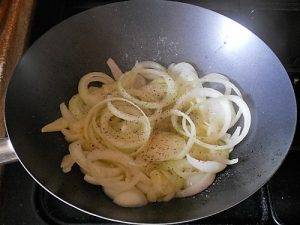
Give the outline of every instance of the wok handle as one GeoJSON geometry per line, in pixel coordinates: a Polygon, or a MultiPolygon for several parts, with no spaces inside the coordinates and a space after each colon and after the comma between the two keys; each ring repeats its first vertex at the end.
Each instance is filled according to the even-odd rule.
{"type": "Polygon", "coordinates": [[[9,138],[0,138],[0,164],[4,164],[17,161],[18,159],[18,158],[13,147],[9,138]]]}

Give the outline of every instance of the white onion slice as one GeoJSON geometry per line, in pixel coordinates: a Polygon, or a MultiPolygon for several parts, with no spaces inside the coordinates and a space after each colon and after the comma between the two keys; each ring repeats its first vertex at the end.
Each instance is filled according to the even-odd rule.
{"type": "MultiPolygon", "coordinates": [[[[230,141],[225,147],[228,149],[233,147],[239,143],[245,138],[249,131],[251,123],[251,114],[248,106],[245,102],[244,100],[237,96],[231,95],[227,96],[226,96],[229,100],[235,103],[239,108],[240,111],[241,109],[241,112],[244,118],[243,129],[241,133],[238,137],[233,140],[230,141]]],[[[221,146],[217,148],[221,150],[221,146]]],[[[241,129],[237,127],[236,129],[241,129]]]]}
{"type": "Polygon", "coordinates": [[[76,118],[74,116],[69,110],[65,104],[66,103],[61,103],[60,106],[60,110],[63,118],[70,123],[75,122],[76,120],[76,118]]]}
{"type": "Polygon", "coordinates": [[[142,101],[134,97],[128,93],[125,89],[122,84],[122,79],[124,79],[125,74],[122,75],[117,84],[119,92],[119,94],[123,97],[140,106],[145,108],[154,109],[162,108],[168,105],[174,100],[176,92],[176,88],[174,80],[165,72],[163,71],[151,69],[144,69],[140,71],[141,76],[144,73],[148,72],[156,76],[161,77],[163,78],[166,84],[167,88],[165,97],[160,101],[158,102],[150,102],[142,101]]]}
{"type": "Polygon", "coordinates": [[[184,62],[180,62],[182,63],[175,64],[171,64],[168,69],[169,72],[176,77],[185,81],[191,81],[198,80],[198,75],[196,71],[192,65],[188,63],[184,62]]]}
{"type": "Polygon", "coordinates": [[[63,135],[64,135],[66,140],[70,142],[73,142],[79,140],[81,138],[81,134],[79,133],[74,133],[67,129],[62,129],[61,131],[63,135]]]}
{"type": "Polygon", "coordinates": [[[186,181],[188,182],[186,183],[192,183],[191,186],[189,186],[186,188],[176,193],[176,197],[180,198],[192,196],[201,192],[210,186],[213,182],[215,178],[215,174],[211,174],[208,173],[204,174],[195,175],[191,178],[189,179],[193,179],[193,182],[186,181]]]}
{"type": "Polygon", "coordinates": [[[89,170],[88,165],[86,158],[86,157],[83,152],[81,145],[79,141],[75,142],[74,142],[69,145],[69,151],[72,159],[82,168],[86,171],[88,171],[89,170]]]}
{"type": "Polygon", "coordinates": [[[133,188],[133,189],[123,192],[119,194],[113,199],[115,203],[123,207],[140,207],[147,204],[148,202],[145,196],[141,191],[136,188],[133,188]]]}
{"type": "Polygon", "coordinates": [[[91,161],[101,160],[105,160],[115,162],[122,164],[126,166],[135,166],[136,164],[132,158],[126,154],[118,151],[108,150],[108,149],[103,151],[95,150],[91,152],[87,155],[87,159],[91,161]]]}
{"type": "MultiPolygon", "coordinates": [[[[213,89],[209,88],[204,88],[200,89],[195,89],[190,92],[182,97],[178,100],[176,106],[175,104],[175,108],[179,108],[185,101],[190,99],[198,95],[199,96],[203,96],[216,97],[223,96],[229,100],[235,103],[239,108],[244,118],[244,124],[243,129],[240,135],[234,139],[231,138],[229,142],[227,144],[223,145],[214,145],[206,143],[198,139],[195,140],[195,143],[205,148],[217,150],[230,149],[232,148],[243,140],[249,131],[251,123],[251,116],[250,111],[246,103],[238,96],[231,95],[225,96],[223,95],[219,92],[213,89]]],[[[171,119],[174,127],[178,132],[186,136],[188,136],[188,134],[182,130],[179,126],[176,118],[175,115],[172,115],[171,119]]],[[[239,128],[237,127],[237,129],[241,129],[239,128]]]]}
{"type": "Polygon", "coordinates": [[[106,103],[113,101],[124,101],[128,103],[138,109],[141,113],[143,118],[142,122],[143,128],[143,135],[139,143],[135,142],[128,142],[124,144],[118,141],[113,137],[109,134],[103,132],[96,127],[97,131],[97,132],[101,132],[101,137],[107,139],[105,140],[111,144],[111,145],[116,146],[121,149],[123,148],[125,149],[138,147],[142,148],[144,144],[145,145],[149,138],[151,134],[151,129],[150,122],[148,118],[145,114],[142,109],[132,102],[126,99],[122,98],[115,97],[113,98],[109,98],[100,102],[93,107],[89,112],[86,118],[84,129],[84,135],[89,141],[89,126],[91,122],[93,126],[94,124],[95,126],[95,117],[100,109],[101,110],[102,110],[106,103]],[[132,146],[134,147],[129,147],[132,146]]]}
{"type": "Polygon", "coordinates": [[[99,102],[99,98],[98,98],[94,95],[90,93],[89,88],[89,84],[92,82],[99,82],[105,84],[113,84],[114,82],[114,80],[109,76],[104,73],[98,72],[93,72],[87,74],[80,79],[78,87],[78,92],[80,97],[87,105],[92,106],[98,103],[99,102]]]}
{"type": "Polygon", "coordinates": [[[189,138],[185,146],[182,151],[181,151],[177,157],[177,159],[179,159],[184,158],[187,153],[188,155],[188,153],[192,147],[195,141],[196,134],[196,130],[195,126],[193,122],[190,118],[189,116],[188,116],[184,113],[178,110],[172,110],[172,114],[178,116],[180,116],[184,118],[189,122],[191,129],[191,131],[189,135],[189,138]]]}
{"type": "Polygon", "coordinates": [[[112,199],[114,199],[117,195],[121,193],[120,191],[115,189],[116,188],[110,187],[103,187],[103,190],[106,195],[112,199]]]}
{"type": "MultiPolygon", "coordinates": [[[[212,136],[212,135],[208,138],[211,141],[213,141],[217,140],[221,138],[225,135],[227,131],[230,127],[231,123],[231,110],[230,105],[227,99],[223,97],[220,97],[216,98],[212,98],[207,101],[212,101],[212,104],[218,104],[218,102],[221,106],[223,111],[223,125],[219,132],[212,136]]],[[[188,128],[187,127],[185,118],[183,118],[182,123],[183,130],[184,130],[187,136],[189,136],[190,133],[188,128]]],[[[193,106],[186,112],[187,116],[193,110],[193,106]]],[[[206,139],[207,139],[207,138],[203,138],[206,139]]]]}
{"type": "Polygon", "coordinates": [[[44,126],[41,130],[43,132],[53,132],[60,131],[68,127],[69,125],[68,121],[61,117],[56,120],[44,126]]]}
{"type": "Polygon", "coordinates": [[[217,173],[225,169],[226,168],[226,164],[220,163],[221,162],[211,161],[206,161],[198,160],[192,157],[188,154],[187,155],[187,161],[194,167],[202,172],[209,173],[217,173]]]}
{"type": "Polygon", "coordinates": [[[239,159],[238,161],[238,158],[234,158],[236,159],[232,159],[230,160],[228,159],[224,162],[228,165],[232,165],[238,163],[239,159]]]}
{"type": "Polygon", "coordinates": [[[71,171],[72,167],[75,163],[75,162],[70,155],[69,153],[68,155],[66,155],[64,156],[62,161],[61,163],[61,167],[64,173],[67,173],[71,171]]]}
{"type": "Polygon", "coordinates": [[[123,74],[121,70],[114,60],[111,58],[110,57],[107,61],[107,64],[109,67],[115,80],[118,80],[121,76],[123,74]]]}
{"type": "Polygon", "coordinates": [[[148,69],[154,69],[163,71],[167,71],[165,70],[167,69],[158,63],[151,61],[143,61],[138,63],[134,66],[137,67],[141,66],[148,69]]]}
{"type": "Polygon", "coordinates": [[[219,83],[224,85],[226,89],[226,90],[230,90],[229,91],[225,91],[225,95],[230,95],[231,93],[231,89],[239,96],[241,97],[242,96],[240,91],[238,89],[234,84],[227,80],[221,79],[206,78],[202,78],[201,81],[203,83],[211,82],[212,83],[219,83]]]}
{"type": "Polygon", "coordinates": [[[221,74],[217,73],[211,73],[207,74],[199,79],[221,79],[229,81],[229,79],[225,76],[221,74]]]}
{"type": "MultiPolygon", "coordinates": [[[[230,95],[231,93],[231,89],[240,97],[242,98],[242,95],[238,88],[232,83],[229,80],[226,76],[216,73],[212,73],[205,76],[200,79],[202,83],[208,83],[206,82],[213,83],[219,83],[225,86],[225,95],[230,95]]],[[[241,115],[241,111],[239,110],[233,120],[231,126],[235,126],[234,125],[239,119],[241,115]]]]}
{"type": "Polygon", "coordinates": [[[140,122],[144,120],[143,116],[136,116],[125,113],[119,110],[110,102],[108,102],[107,105],[108,108],[111,113],[115,116],[124,120],[132,122],[140,122]]]}
{"type": "Polygon", "coordinates": [[[208,97],[214,98],[223,96],[224,95],[220,92],[214,89],[210,88],[196,88],[190,91],[186,94],[182,96],[177,100],[175,106],[173,107],[177,109],[179,108],[187,101],[188,101],[196,97],[201,97],[199,98],[208,97]]]}

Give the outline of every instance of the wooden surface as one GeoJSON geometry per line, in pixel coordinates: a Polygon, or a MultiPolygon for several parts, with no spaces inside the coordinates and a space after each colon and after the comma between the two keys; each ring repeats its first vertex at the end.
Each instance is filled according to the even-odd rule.
{"type": "Polygon", "coordinates": [[[33,10],[35,0],[0,0],[0,137],[5,136],[4,110],[4,106],[5,94],[7,85],[17,63],[24,52],[33,10]]]}

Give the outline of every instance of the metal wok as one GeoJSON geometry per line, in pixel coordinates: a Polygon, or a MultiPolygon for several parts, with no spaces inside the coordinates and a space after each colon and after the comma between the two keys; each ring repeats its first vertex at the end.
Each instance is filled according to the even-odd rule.
{"type": "MultiPolygon", "coordinates": [[[[110,4],[89,10],[72,17],[51,29],[32,45],[18,65],[12,78],[7,92],[5,113],[7,129],[11,143],[20,161],[29,174],[45,189],[62,201],[87,213],[110,220],[134,223],[173,223],[193,220],[209,216],[227,209],[247,198],[267,182],[279,167],[287,154],[294,135],[296,120],[296,106],[294,92],[286,71],[276,56],[261,40],[248,30],[230,19],[209,10],[187,4],[156,0],[148,1],[142,0],[110,4]],[[185,61],[194,63],[199,73],[218,72],[227,75],[241,90],[250,108],[253,119],[249,134],[243,142],[236,147],[233,155],[239,157],[239,163],[226,169],[223,173],[219,174],[214,184],[207,190],[195,197],[177,199],[164,203],[155,203],[139,208],[123,208],[116,205],[97,187],[84,182],[83,177],[78,168],[65,175],[60,168],[61,159],[67,152],[67,145],[61,134],[44,134],[40,132],[42,126],[59,116],[59,103],[66,101],[77,91],[77,84],[81,76],[90,71],[106,71],[105,61],[112,56],[121,66],[123,70],[129,69],[138,60],[154,60],[166,65],[175,62],[185,61]]],[[[12,147],[8,141],[2,141],[2,148],[14,154],[12,147]]]]}

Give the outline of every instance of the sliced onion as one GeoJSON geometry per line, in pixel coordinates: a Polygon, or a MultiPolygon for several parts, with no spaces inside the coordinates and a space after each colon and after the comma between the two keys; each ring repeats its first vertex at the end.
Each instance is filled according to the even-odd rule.
{"type": "Polygon", "coordinates": [[[119,190],[114,189],[116,188],[110,187],[103,187],[103,190],[106,195],[112,199],[114,199],[117,195],[121,193],[121,191],[119,190]]]}
{"type": "MultiPolygon", "coordinates": [[[[202,83],[208,83],[206,82],[215,83],[219,83],[225,86],[225,95],[229,95],[231,94],[231,90],[233,90],[236,94],[237,95],[242,98],[241,92],[239,90],[234,84],[230,82],[228,78],[223,75],[215,73],[213,73],[205,76],[200,79],[202,83]]],[[[239,110],[233,120],[231,126],[233,126],[239,119],[241,115],[241,111],[239,110]]]]}
{"type": "MultiPolygon", "coordinates": [[[[106,187],[106,186],[108,187],[115,186],[116,188],[120,188],[120,185],[117,183],[121,181],[118,181],[122,178],[121,176],[119,177],[107,178],[97,177],[94,171],[92,171],[90,172],[94,175],[85,174],[84,179],[87,182],[94,185],[100,185],[106,187]]],[[[130,189],[132,186],[127,189],[125,188],[120,189],[120,192],[126,190],[130,189]]],[[[85,173],[84,171],[83,173],[85,173]]]]}
{"type": "Polygon", "coordinates": [[[137,156],[137,159],[142,159],[143,161],[150,162],[158,162],[167,161],[171,159],[177,158],[177,155],[182,152],[183,149],[186,145],[185,139],[179,135],[172,132],[160,131],[159,131],[152,135],[152,136],[147,145],[147,147],[141,154],[137,156]]]}
{"type": "Polygon", "coordinates": [[[107,61],[107,64],[109,67],[115,80],[118,80],[122,75],[123,74],[121,70],[114,60],[111,58],[110,57],[107,61]]]}
{"type": "Polygon", "coordinates": [[[65,104],[66,103],[61,103],[60,106],[60,110],[63,118],[70,123],[75,122],[76,120],[76,118],[74,116],[69,110],[65,104]]]}
{"type": "Polygon", "coordinates": [[[138,74],[137,74],[134,81],[133,85],[132,85],[134,89],[137,89],[142,87],[146,85],[147,83],[146,79],[142,76],[138,74]]]}
{"type": "Polygon", "coordinates": [[[75,142],[74,142],[69,145],[69,151],[72,159],[82,168],[86,171],[88,171],[89,170],[88,165],[86,158],[86,157],[83,152],[81,145],[79,141],[75,142]]]}
{"type": "Polygon", "coordinates": [[[117,195],[114,199],[114,203],[115,203],[123,207],[140,207],[147,204],[148,202],[145,196],[141,191],[136,188],[135,188],[124,192],[123,192],[117,195]]]}
{"type": "Polygon", "coordinates": [[[54,121],[44,126],[41,130],[43,132],[53,132],[60,131],[68,127],[69,125],[68,121],[61,117],[54,121]]]}
{"type": "Polygon", "coordinates": [[[115,116],[126,121],[135,122],[140,122],[144,120],[143,116],[136,116],[125,113],[119,110],[110,102],[108,102],[107,105],[108,108],[111,113],[115,116]]]}
{"type": "Polygon", "coordinates": [[[203,83],[211,82],[212,83],[219,83],[224,85],[226,89],[225,94],[226,95],[230,95],[231,93],[231,89],[239,96],[241,97],[242,96],[240,92],[236,86],[234,84],[227,80],[222,79],[210,78],[202,78],[201,81],[203,83]]]}
{"type": "MultiPolygon", "coordinates": [[[[233,140],[231,138],[231,140],[227,145],[227,146],[223,146],[223,150],[226,147],[226,149],[232,148],[233,147],[239,143],[245,138],[249,131],[251,123],[251,116],[249,108],[245,101],[239,97],[238,96],[230,95],[231,96],[226,96],[229,100],[235,103],[239,108],[244,118],[243,129],[241,133],[238,137],[233,140]]],[[[217,149],[221,149],[221,146],[217,148],[217,149]]],[[[237,127],[236,129],[241,129],[237,127]]]]}
{"type": "Polygon", "coordinates": [[[102,186],[106,186],[110,187],[115,188],[123,192],[124,191],[130,190],[131,188],[135,187],[140,180],[141,177],[139,172],[139,174],[135,175],[134,176],[130,178],[126,177],[125,181],[113,182],[113,183],[111,182],[102,186]]]}
{"type": "Polygon", "coordinates": [[[99,122],[100,122],[100,126],[97,125],[96,118],[93,118],[92,123],[94,130],[95,133],[104,140],[108,142],[119,149],[135,149],[141,146],[149,139],[151,131],[150,125],[148,126],[144,123],[142,123],[142,128],[138,133],[134,133],[134,131],[130,132],[120,132],[115,130],[109,126],[109,121],[112,116],[113,116],[110,112],[105,110],[102,115],[99,122]]]}
{"type": "Polygon", "coordinates": [[[70,100],[68,105],[69,111],[73,114],[76,119],[81,119],[86,116],[87,113],[90,108],[90,107],[85,104],[78,94],[76,95],[74,95],[70,100]]]}
{"type": "Polygon", "coordinates": [[[140,71],[140,75],[147,72],[159,77],[163,78],[166,84],[167,88],[165,97],[159,102],[150,102],[142,101],[134,97],[127,92],[124,88],[122,84],[122,79],[124,79],[124,75],[120,78],[117,84],[118,86],[119,94],[123,97],[140,106],[146,108],[155,109],[162,108],[168,105],[174,100],[176,92],[176,88],[174,80],[165,72],[157,70],[151,69],[144,69],[140,71]]]}
{"type": "MultiPolygon", "coordinates": [[[[231,95],[227,95],[229,96],[223,96],[227,99],[235,103],[239,108],[244,118],[244,126],[242,131],[240,135],[234,139],[231,138],[229,142],[227,144],[223,145],[216,145],[208,144],[198,139],[195,140],[195,143],[205,148],[210,149],[219,150],[228,149],[232,148],[243,140],[249,131],[251,123],[251,116],[250,111],[247,105],[244,101],[244,100],[237,96],[231,95]]],[[[219,92],[209,88],[202,88],[206,90],[196,89],[195,89],[189,93],[179,99],[176,104],[175,107],[181,106],[187,99],[191,99],[192,98],[196,95],[202,95],[206,94],[207,95],[211,95],[208,97],[214,97],[212,96],[218,97],[223,95],[219,92]]],[[[186,136],[188,136],[188,134],[181,129],[178,124],[176,117],[174,115],[170,118],[172,119],[172,123],[175,129],[180,133],[186,136]]],[[[241,128],[236,128],[239,129],[241,128]]]]}
{"type": "Polygon", "coordinates": [[[137,188],[142,191],[142,192],[146,194],[147,198],[147,199],[149,202],[153,202],[157,201],[157,197],[155,193],[154,189],[152,185],[152,183],[148,184],[147,184],[140,182],[137,184],[137,188]]]}
{"type": "Polygon", "coordinates": [[[142,69],[152,69],[160,71],[164,71],[165,73],[166,69],[166,68],[158,63],[151,61],[144,61],[140,62],[137,62],[134,67],[133,69],[134,71],[138,71],[138,72],[142,69]]]}
{"type": "MultiPolygon", "coordinates": [[[[173,108],[174,109],[180,109],[184,103],[191,100],[196,97],[201,97],[199,98],[208,97],[219,97],[223,96],[222,93],[211,88],[197,88],[192,90],[178,99],[175,104],[173,108]]],[[[173,114],[171,117],[172,124],[176,131],[183,135],[188,136],[188,133],[184,132],[179,126],[176,115],[173,114]]],[[[204,146],[207,143],[202,142],[204,146]]]]}
{"type": "Polygon", "coordinates": [[[210,73],[200,78],[201,79],[221,79],[229,81],[229,79],[225,76],[221,74],[217,73],[210,73]]]}
{"type": "Polygon", "coordinates": [[[65,155],[62,160],[61,165],[61,167],[64,173],[67,173],[71,171],[72,167],[75,163],[75,162],[70,155],[70,154],[66,155],[65,155]]]}
{"type": "Polygon", "coordinates": [[[79,133],[72,133],[70,130],[66,129],[62,129],[61,131],[65,137],[66,140],[70,142],[73,142],[78,140],[81,139],[81,134],[79,133]]]}
{"type": "Polygon", "coordinates": [[[210,88],[196,88],[190,91],[186,94],[182,96],[176,101],[175,108],[180,108],[183,104],[184,103],[188,101],[194,99],[192,98],[198,97],[202,98],[205,97],[209,97],[214,98],[223,96],[224,95],[220,92],[214,89],[210,88]]]}
{"type": "Polygon", "coordinates": [[[210,186],[213,182],[215,178],[215,174],[211,174],[208,173],[204,174],[200,174],[194,175],[188,180],[193,180],[192,182],[188,181],[186,182],[188,183],[192,184],[191,185],[184,189],[176,193],[176,197],[180,198],[192,196],[201,192],[210,186]]]}
{"type": "Polygon", "coordinates": [[[239,90],[226,76],[216,73],[208,74],[199,79],[197,73],[193,66],[185,62],[170,65],[168,69],[157,63],[149,61],[137,62],[133,69],[123,74],[114,60],[110,58],[107,63],[115,80],[103,73],[95,72],[85,75],[80,81],[78,87],[78,94],[72,97],[67,107],[63,102],[60,106],[62,117],[42,128],[42,132],[61,131],[68,142],[72,142],[69,146],[70,154],[65,156],[61,162],[61,166],[64,172],[69,172],[74,164],[78,164],[84,176],[84,180],[95,185],[101,185],[105,193],[118,204],[125,207],[138,207],[154,201],[168,201],[174,197],[185,197],[197,194],[207,188],[214,180],[215,174],[223,170],[226,166],[237,163],[239,159],[229,159],[229,154],[237,144],[243,140],[249,131],[251,122],[251,114],[239,90]],[[206,83],[215,83],[223,85],[225,89],[224,94],[212,88],[202,87],[206,83]],[[203,130],[200,126],[198,137],[195,124],[207,126],[206,135],[201,134],[203,130]],[[191,112],[199,106],[201,116],[190,117],[191,112]],[[189,154],[194,144],[199,145],[195,146],[195,155],[199,154],[199,160],[189,154]],[[90,86],[94,81],[102,84],[101,88],[90,86]],[[235,126],[242,115],[243,125],[235,126]],[[146,155],[152,163],[147,164],[146,155]],[[236,126],[235,130],[229,129],[236,126]],[[208,113],[207,117],[202,115],[208,113]]]}
{"type": "MultiPolygon", "coordinates": [[[[123,169],[120,168],[119,165],[112,167],[113,166],[108,166],[99,160],[95,161],[91,161],[89,162],[89,166],[90,170],[92,170],[96,172],[99,177],[108,178],[116,177],[121,175],[123,173],[123,169]]],[[[96,151],[98,150],[94,150],[92,151],[96,151]]]]}
{"type": "MultiPolygon", "coordinates": [[[[227,144],[231,141],[235,141],[239,136],[241,131],[241,127],[239,126],[237,126],[236,130],[234,132],[231,136],[231,138],[225,143],[227,144]]],[[[233,151],[233,148],[230,148],[229,151],[229,153],[233,151]]]]}
{"type": "MultiPolygon", "coordinates": [[[[218,104],[218,102],[221,106],[223,111],[223,125],[219,132],[214,135],[207,138],[204,137],[204,140],[209,139],[207,140],[213,141],[217,140],[221,138],[225,135],[227,131],[230,127],[231,123],[231,110],[230,105],[227,99],[223,97],[220,97],[216,98],[212,98],[207,101],[207,102],[211,100],[212,104],[218,104]]],[[[189,136],[189,132],[190,133],[186,125],[186,121],[184,117],[182,121],[182,126],[185,133],[189,136]]],[[[186,113],[188,116],[191,111],[192,111],[194,107],[192,106],[186,113]]]]}
{"type": "Polygon", "coordinates": [[[99,72],[93,72],[87,74],[80,79],[78,87],[78,92],[80,97],[87,105],[92,106],[98,103],[99,102],[99,98],[96,96],[90,93],[89,88],[89,84],[92,82],[99,82],[105,84],[113,84],[114,82],[114,80],[109,76],[103,73],[99,72]]]}
{"type": "Polygon", "coordinates": [[[192,81],[199,80],[198,77],[198,75],[196,71],[192,65],[188,63],[184,62],[180,62],[182,63],[175,64],[171,64],[168,69],[168,70],[173,76],[179,78],[177,79],[181,79],[185,81],[192,81]]]}
{"type": "Polygon", "coordinates": [[[238,158],[234,158],[236,159],[232,159],[230,160],[228,159],[224,161],[227,165],[232,165],[238,163],[239,159],[238,161],[238,158]]]}
{"type": "MultiPolygon", "coordinates": [[[[134,166],[135,162],[127,155],[117,151],[108,150],[102,151],[94,150],[87,155],[85,162],[85,166],[87,167],[86,172],[88,176],[84,178],[89,182],[106,187],[111,187],[121,191],[126,191],[134,187],[142,178],[142,173],[137,170],[134,166]],[[108,161],[122,168],[121,164],[125,166],[123,170],[124,170],[126,176],[125,181],[123,176],[117,176],[119,173],[119,171],[111,171],[115,176],[111,177],[104,177],[103,171],[95,169],[95,163],[99,160],[103,160],[106,162],[108,161]]],[[[105,174],[107,176],[110,174],[105,174]]],[[[105,168],[108,169],[110,168],[105,168]]]]}
{"type": "Polygon", "coordinates": [[[114,162],[122,164],[126,166],[135,166],[136,164],[132,158],[126,154],[122,153],[123,152],[109,150],[101,151],[94,150],[87,155],[87,159],[91,161],[101,160],[105,160],[114,162]]]}
{"type": "Polygon", "coordinates": [[[91,176],[87,174],[85,174],[84,179],[85,181],[93,185],[100,185],[102,184],[98,183],[96,179],[91,176]]]}
{"type": "MultiPolygon", "coordinates": [[[[86,118],[86,120],[84,128],[84,134],[87,139],[89,139],[89,132],[88,132],[90,122],[94,127],[96,132],[103,138],[112,145],[117,147],[121,149],[127,149],[139,147],[141,148],[147,142],[149,138],[151,133],[151,129],[150,122],[148,118],[142,110],[136,105],[130,101],[126,99],[120,98],[115,98],[117,97],[113,98],[110,98],[100,102],[91,109],[88,114],[86,118]],[[108,127],[104,128],[102,123],[101,129],[99,130],[96,123],[95,119],[98,112],[98,111],[102,110],[105,104],[112,101],[124,101],[128,103],[133,106],[140,111],[144,119],[142,123],[143,127],[143,134],[141,137],[139,142],[135,141],[133,142],[129,139],[123,143],[121,139],[116,139],[115,137],[108,133],[104,130],[102,129],[108,129],[108,127]]],[[[103,122],[107,123],[108,122],[102,121],[103,124],[103,122]]]]}
{"type": "Polygon", "coordinates": [[[189,116],[188,116],[184,113],[178,110],[172,110],[172,114],[178,116],[180,116],[186,119],[189,123],[191,128],[191,132],[190,133],[189,138],[185,146],[179,154],[176,159],[180,159],[185,157],[186,153],[187,155],[188,153],[192,147],[195,141],[196,134],[196,130],[195,126],[193,122],[190,118],[189,116]]]}
{"type": "Polygon", "coordinates": [[[187,161],[194,167],[202,172],[209,173],[217,173],[225,169],[226,168],[226,164],[220,163],[221,162],[211,161],[206,161],[198,160],[192,157],[188,154],[187,155],[187,161]]]}

